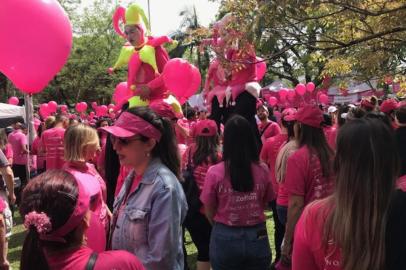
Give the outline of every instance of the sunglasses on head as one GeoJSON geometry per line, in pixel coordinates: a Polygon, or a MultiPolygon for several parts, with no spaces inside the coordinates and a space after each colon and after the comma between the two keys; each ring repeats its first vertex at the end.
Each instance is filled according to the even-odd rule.
{"type": "Polygon", "coordinates": [[[129,138],[125,138],[117,137],[112,135],[110,138],[110,139],[112,143],[113,144],[117,143],[116,142],[121,144],[122,145],[127,145],[131,143],[133,141],[141,140],[141,137],[129,138]]]}

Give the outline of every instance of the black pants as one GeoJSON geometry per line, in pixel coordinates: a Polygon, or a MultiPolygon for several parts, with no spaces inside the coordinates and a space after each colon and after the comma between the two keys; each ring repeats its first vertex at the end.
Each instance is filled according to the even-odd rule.
{"type": "Polygon", "coordinates": [[[16,203],[19,204],[21,197],[21,192],[27,183],[27,176],[26,165],[14,164],[12,166],[14,177],[19,177],[19,178],[21,182],[21,186],[15,190],[16,199],[16,203]]]}
{"type": "Polygon", "coordinates": [[[217,124],[218,128],[219,131],[220,129],[220,125],[222,122],[224,125],[232,113],[233,109],[234,108],[230,105],[232,104],[227,104],[225,99],[224,98],[222,106],[221,108],[218,100],[216,96],[215,96],[212,101],[211,108],[210,119],[214,120],[217,124]]]}
{"type": "Polygon", "coordinates": [[[270,204],[272,211],[274,224],[275,228],[274,233],[275,249],[276,253],[276,257],[274,261],[277,262],[279,259],[281,255],[281,245],[284,237],[285,229],[285,225],[282,224],[279,219],[277,214],[276,205],[276,200],[275,200],[270,203],[270,204]]]}
{"type": "Polygon", "coordinates": [[[199,212],[191,213],[189,212],[186,217],[184,224],[185,227],[189,232],[193,242],[195,245],[198,251],[197,261],[204,262],[210,262],[209,253],[209,246],[212,227],[211,225],[205,216],[199,212]]]}

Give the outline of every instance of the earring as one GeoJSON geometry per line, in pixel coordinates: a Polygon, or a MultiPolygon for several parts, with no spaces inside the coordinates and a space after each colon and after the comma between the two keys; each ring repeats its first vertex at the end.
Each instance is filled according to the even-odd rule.
{"type": "Polygon", "coordinates": [[[145,155],[146,157],[150,157],[150,152],[146,152],[145,155]]]}

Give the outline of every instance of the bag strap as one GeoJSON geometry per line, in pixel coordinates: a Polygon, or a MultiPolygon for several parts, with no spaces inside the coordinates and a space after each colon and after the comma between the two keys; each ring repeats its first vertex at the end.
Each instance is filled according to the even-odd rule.
{"type": "Polygon", "coordinates": [[[98,256],[98,253],[94,252],[93,252],[89,258],[89,259],[86,265],[85,270],[93,270],[95,266],[96,261],[98,256]]]}
{"type": "Polygon", "coordinates": [[[271,125],[272,122],[269,122],[262,130],[260,133],[261,138],[262,136],[265,132],[267,128],[271,125]]]}

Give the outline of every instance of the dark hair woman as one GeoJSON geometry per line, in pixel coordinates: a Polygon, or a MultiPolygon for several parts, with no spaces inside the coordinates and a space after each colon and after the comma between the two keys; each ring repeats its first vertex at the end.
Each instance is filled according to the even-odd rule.
{"type": "Polygon", "coordinates": [[[132,171],[127,177],[115,201],[114,206],[111,237],[111,248],[116,249],[124,249],[137,255],[147,269],[183,269],[182,232],[182,224],[186,215],[187,204],[182,187],[178,180],[180,173],[180,162],[173,127],[168,119],[160,117],[148,107],[135,107],[127,110],[121,114],[113,126],[101,128],[110,133],[114,149],[118,155],[121,165],[131,167],[132,171]]]}
{"type": "Polygon", "coordinates": [[[405,214],[398,210],[405,207],[405,194],[399,191],[395,193],[395,183],[398,171],[398,160],[394,135],[390,127],[379,120],[366,118],[353,120],[342,127],[339,132],[337,142],[337,149],[334,167],[336,176],[335,190],[331,196],[307,206],[296,227],[293,257],[293,269],[307,270],[312,269],[330,269],[358,270],[404,269],[405,265],[405,214]]]}
{"type": "Polygon", "coordinates": [[[209,168],[206,177],[202,193],[200,198],[204,205],[207,217],[214,224],[211,236],[210,249],[210,259],[213,269],[268,269],[271,259],[271,255],[265,222],[264,209],[274,198],[269,172],[265,164],[259,164],[258,149],[256,138],[249,122],[243,117],[236,115],[227,121],[224,133],[224,144],[223,161],[209,168]]]}
{"type": "MultiPolygon", "coordinates": [[[[207,120],[198,121],[194,127],[195,143],[191,144],[186,150],[183,156],[183,163],[186,170],[190,165],[193,170],[193,180],[196,184],[199,192],[198,196],[200,195],[203,188],[207,171],[209,167],[221,161],[221,154],[219,146],[219,139],[216,121],[206,119],[207,120]]],[[[197,263],[197,270],[210,270],[209,246],[211,231],[211,226],[204,213],[204,208],[196,209],[190,204],[184,224],[186,228],[189,232],[194,243],[198,250],[197,263]]]]}
{"type": "Polygon", "coordinates": [[[287,220],[284,241],[282,248],[282,254],[284,261],[290,257],[293,238],[294,229],[299,218],[305,206],[314,200],[323,198],[331,194],[333,188],[333,184],[331,180],[332,172],[332,164],[333,152],[328,145],[321,124],[323,121],[323,114],[321,110],[315,106],[308,105],[299,109],[295,117],[296,121],[295,126],[295,136],[298,146],[298,150],[291,155],[287,160],[285,179],[285,187],[289,195],[288,203],[287,220]]]}
{"type": "Polygon", "coordinates": [[[51,170],[43,173],[28,183],[23,192],[20,212],[24,220],[24,224],[28,231],[23,246],[21,258],[21,270],[36,269],[90,269],[110,269],[144,269],[138,260],[130,253],[123,251],[109,251],[96,254],[86,244],[85,233],[89,225],[89,211],[90,197],[83,185],[87,181],[86,177],[76,178],[70,173],[59,170],[51,170]]]}

